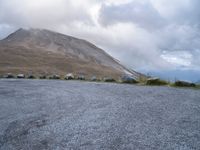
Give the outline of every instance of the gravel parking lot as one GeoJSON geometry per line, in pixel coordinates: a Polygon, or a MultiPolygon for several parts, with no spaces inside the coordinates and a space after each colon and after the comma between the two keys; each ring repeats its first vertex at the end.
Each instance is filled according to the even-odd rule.
{"type": "Polygon", "coordinates": [[[128,150],[200,150],[200,91],[198,90],[173,88],[169,87],[156,87],[121,84],[72,81],[48,80],[30,80],[2,79],[0,82],[0,150],[44,150],[48,149],[53,150],[66,150],[70,149],[75,150],[93,150],[97,149],[128,150]]]}

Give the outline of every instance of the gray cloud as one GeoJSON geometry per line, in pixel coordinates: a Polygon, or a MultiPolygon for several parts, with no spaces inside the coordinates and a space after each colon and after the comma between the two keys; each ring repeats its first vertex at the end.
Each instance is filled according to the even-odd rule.
{"type": "Polygon", "coordinates": [[[68,0],[69,1],[60,0],[56,1],[50,0],[32,1],[34,0],[20,0],[22,1],[16,0],[9,0],[11,1],[2,0],[0,4],[0,12],[1,16],[0,21],[6,24],[23,27],[23,26],[32,27],[30,26],[37,27],[45,27],[47,26],[52,27],[76,21],[80,21],[86,23],[91,23],[90,17],[87,11],[85,11],[85,7],[80,5],[79,6],[75,6],[73,2],[74,1],[68,0]]]}
{"type": "Polygon", "coordinates": [[[135,69],[143,69],[147,70],[156,69],[190,69],[200,70],[200,20],[200,11],[197,6],[200,6],[200,1],[196,0],[83,0],[42,0],[38,1],[32,0],[0,0],[0,38],[2,38],[16,29],[22,27],[45,28],[86,39],[105,49],[107,52],[115,57],[125,64],[135,69]],[[177,62],[176,62],[172,59],[177,59],[177,62]]]}
{"type": "Polygon", "coordinates": [[[102,5],[100,19],[99,17],[100,22],[104,25],[108,25],[120,22],[130,22],[138,25],[146,29],[154,29],[159,28],[165,25],[166,24],[165,20],[161,17],[157,10],[153,7],[151,3],[147,1],[148,2],[136,1],[132,1],[130,2],[125,4],[119,5],[102,5]]]}

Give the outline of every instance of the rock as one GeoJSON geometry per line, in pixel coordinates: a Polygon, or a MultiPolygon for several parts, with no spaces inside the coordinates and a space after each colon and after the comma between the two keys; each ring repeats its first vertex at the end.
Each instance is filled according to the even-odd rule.
{"type": "Polygon", "coordinates": [[[74,75],[72,73],[69,73],[65,76],[65,80],[73,80],[74,79],[74,75]]]}
{"type": "Polygon", "coordinates": [[[146,85],[167,85],[167,82],[158,78],[151,78],[147,79],[146,85]]]}
{"type": "Polygon", "coordinates": [[[195,87],[196,85],[197,84],[185,81],[179,81],[181,80],[175,82],[175,86],[184,87],[195,87]]]}
{"type": "Polygon", "coordinates": [[[21,79],[25,78],[25,75],[23,74],[19,74],[18,73],[17,78],[21,79]]]}
{"type": "Polygon", "coordinates": [[[137,80],[133,77],[129,75],[124,75],[124,77],[123,75],[121,79],[123,83],[138,83],[137,80]]]}

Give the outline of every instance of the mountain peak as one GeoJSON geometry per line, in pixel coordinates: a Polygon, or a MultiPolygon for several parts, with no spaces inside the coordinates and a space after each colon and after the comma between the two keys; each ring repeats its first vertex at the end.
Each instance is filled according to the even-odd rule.
{"type": "MultiPolygon", "coordinates": [[[[139,75],[137,72],[131,71],[122,65],[109,55],[103,50],[97,47],[93,44],[87,41],[52,31],[44,29],[33,29],[35,28],[26,29],[20,28],[15,32],[11,34],[5,39],[0,42],[0,64],[9,64],[9,67],[15,70],[23,70],[22,72],[26,73],[29,70],[38,73],[38,69],[48,73],[51,72],[59,73],[63,74],[65,72],[81,72],[86,74],[95,75],[109,75],[117,76],[128,73],[138,77],[139,75]],[[6,58],[12,60],[11,62],[7,62],[6,58]],[[2,59],[1,56],[5,56],[2,59]],[[24,64],[28,64],[27,66],[24,64]]],[[[1,68],[7,68],[8,66],[6,65],[1,68]]],[[[12,72],[12,69],[11,70],[7,72],[12,72]]]]}

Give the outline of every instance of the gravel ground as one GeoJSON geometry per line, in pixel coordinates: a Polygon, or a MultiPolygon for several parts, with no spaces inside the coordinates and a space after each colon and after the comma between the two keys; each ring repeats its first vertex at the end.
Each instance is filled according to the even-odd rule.
{"type": "Polygon", "coordinates": [[[106,149],[119,150],[200,150],[200,90],[181,89],[166,87],[157,87],[102,83],[96,83],[73,81],[39,80],[8,80],[4,79],[0,81],[0,150],[44,150],[48,149],[53,150],[66,150],[70,149],[75,150],[92,150],[99,149],[108,150],[106,149]]]}

